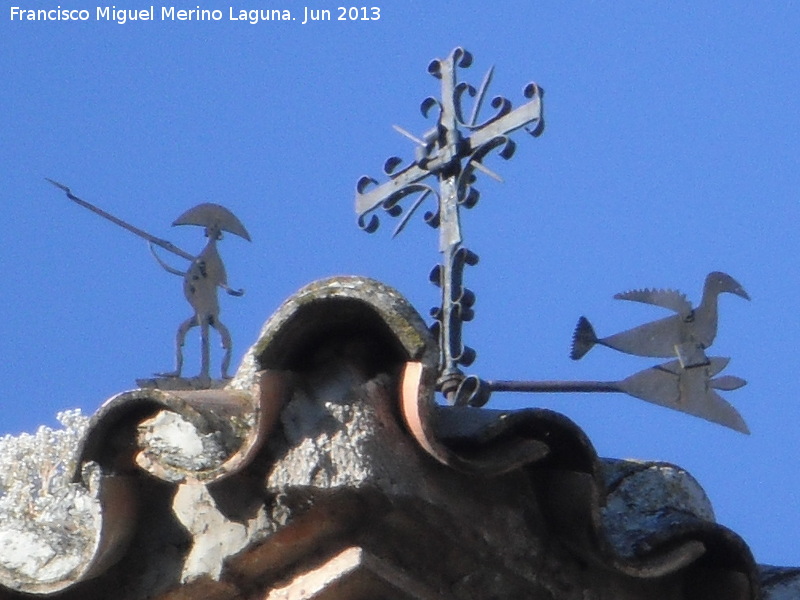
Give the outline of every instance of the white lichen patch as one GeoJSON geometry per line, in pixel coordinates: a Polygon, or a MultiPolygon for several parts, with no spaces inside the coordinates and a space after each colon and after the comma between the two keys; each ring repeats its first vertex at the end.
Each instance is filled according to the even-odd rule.
{"type": "Polygon", "coordinates": [[[66,489],[74,472],[78,446],[87,428],[89,419],[81,414],[80,409],[58,413],[57,418],[64,428],[56,430],[45,426],[40,427],[35,434],[24,433],[18,436],[0,436],[0,514],[7,519],[29,519],[41,514],[53,501],[54,497],[66,489]]]}
{"type": "Polygon", "coordinates": [[[15,573],[20,577],[43,582],[61,580],[83,565],[83,556],[75,544],[63,544],[64,532],[45,528],[30,531],[20,530],[20,523],[10,523],[0,527],[0,567],[15,573]]]}
{"type": "Polygon", "coordinates": [[[244,523],[232,521],[222,513],[205,485],[197,484],[180,485],[173,500],[173,509],[177,517],[193,538],[192,548],[185,562],[182,577],[183,583],[207,576],[215,580],[219,579],[226,559],[243,549],[251,539],[255,532],[264,529],[267,525],[266,515],[262,507],[254,518],[244,523]]]}
{"type": "Polygon", "coordinates": [[[81,414],[80,410],[61,412],[57,417],[65,429],[40,427],[35,434],[0,437],[0,569],[12,573],[21,580],[54,581],[67,577],[84,562],[84,551],[93,545],[100,508],[99,503],[85,485],[70,482],[74,473],[78,447],[90,420],[81,414]]]}
{"type": "Polygon", "coordinates": [[[221,440],[221,434],[217,432],[202,434],[188,421],[175,412],[161,411],[154,417],[143,422],[139,427],[139,442],[149,456],[157,456],[159,461],[171,466],[190,471],[200,471],[217,467],[227,456],[221,440]]]}
{"type": "Polygon", "coordinates": [[[391,391],[389,380],[380,378],[362,383],[358,375],[346,369],[333,371],[331,376],[310,377],[303,385],[296,388],[292,397],[283,410],[280,417],[285,444],[284,448],[274,448],[281,456],[267,476],[267,489],[277,494],[293,489],[316,490],[358,489],[365,488],[380,490],[392,497],[421,496],[434,504],[445,501],[438,497],[437,487],[425,484],[427,474],[420,461],[421,456],[414,445],[398,426],[389,398],[391,391]]]}

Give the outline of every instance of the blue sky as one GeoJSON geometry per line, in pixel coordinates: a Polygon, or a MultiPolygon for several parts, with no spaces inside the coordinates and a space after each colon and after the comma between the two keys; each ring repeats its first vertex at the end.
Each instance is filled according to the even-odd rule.
{"type": "MultiPolygon", "coordinates": [[[[464,327],[464,340],[479,352],[471,371],[489,379],[618,379],[655,363],[599,347],[577,364],[567,357],[577,317],[586,314],[604,336],[667,314],[660,309],[612,300],[613,293],[640,287],[676,287],[697,302],[706,273],[722,269],[743,284],[753,301],[727,295],[720,299],[720,329],[712,354],[733,358],[726,372],[749,380],[747,387],[723,395],[740,410],[753,432],[750,436],[620,395],[494,395],[491,407],[545,406],[563,412],[586,430],[602,456],[673,461],[695,474],[715,505],[718,520],[744,537],[761,563],[799,565],[797,546],[800,464],[795,442],[800,405],[797,400],[799,179],[800,7],[788,2],[759,3],[505,2],[406,1],[380,5],[380,21],[301,24],[304,4],[288,1],[270,7],[294,11],[299,20],[252,23],[227,20],[229,7],[251,9],[259,5],[205,2],[200,7],[224,11],[220,22],[170,22],[158,20],[122,24],[93,20],[98,4],[35,1],[22,7],[89,9],[89,22],[11,22],[8,6],[0,11],[0,141],[0,173],[4,227],[0,285],[3,412],[0,431],[14,434],[54,422],[55,412],[76,406],[91,414],[109,396],[134,387],[134,379],[172,368],[174,330],[190,313],[177,278],[159,269],[142,241],[70,202],[43,179],[61,180],[80,196],[192,253],[204,244],[200,229],[169,227],[178,214],[200,202],[221,202],[243,220],[253,243],[229,235],[220,245],[232,286],[247,289],[243,298],[224,297],[222,318],[233,334],[235,366],[265,320],[295,290],[314,279],[337,274],[371,275],[401,290],[424,315],[439,300],[426,275],[438,259],[436,234],[418,218],[394,241],[387,226],[370,236],[357,229],[353,207],[355,182],[365,173],[379,178],[387,156],[413,157],[414,144],[391,129],[393,123],[420,135],[432,125],[417,110],[424,97],[439,94],[438,82],[425,72],[429,61],[463,45],[476,59],[463,77],[477,85],[490,65],[497,65],[491,91],[520,104],[524,85],[534,80],[545,89],[546,130],[539,139],[518,133],[514,160],[487,162],[506,182],[480,177],[481,202],[462,221],[467,246],[482,257],[465,279],[477,295],[476,319],[464,327]]],[[[187,374],[197,366],[196,336],[189,339],[187,374]]],[[[338,16],[335,3],[308,5],[338,16]]],[[[127,2],[118,8],[147,9],[151,4],[127,2]]]]}

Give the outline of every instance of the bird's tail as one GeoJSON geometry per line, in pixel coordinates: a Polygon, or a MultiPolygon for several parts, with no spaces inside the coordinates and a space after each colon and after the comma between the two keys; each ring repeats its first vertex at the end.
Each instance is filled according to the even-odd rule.
{"type": "Polygon", "coordinates": [[[593,327],[587,318],[582,316],[579,320],[573,334],[572,346],[570,354],[570,358],[574,360],[579,360],[597,343],[598,339],[593,327]]]}

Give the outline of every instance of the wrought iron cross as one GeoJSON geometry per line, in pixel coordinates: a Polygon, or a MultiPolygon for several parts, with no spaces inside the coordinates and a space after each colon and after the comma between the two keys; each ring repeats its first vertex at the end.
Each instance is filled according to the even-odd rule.
{"type": "Polygon", "coordinates": [[[431,97],[424,100],[420,107],[425,117],[438,108],[436,126],[419,139],[398,126],[394,128],[418,143],[416,161],[403,168],[398,168],[403,161],[395,156],[387,160],[383,169],[391,180],[380,185],[371,177],[362,177],[357,184],[356,205],[360,227],[373,233],[380,223],[374,211],[382,208],[394,217],[402,217],[395,231],[395,235],[403,229],[411,216],[429,196],[437,199],[436,210],[425,215],[425,221],[440,232],[439,250],[443,255],[442,263],[431,272],[430,280],[441,289],[441,306],[432,310],[440,345],[440,373],[438,387],[451,404],[466,403],[457,391],[465,376],[459,367],[471,365],[475,357],[475,351],[463,345],[461,337],[462,323],[473,319],[474,294],[462,285],[464,266],[478,263],[478,256],[463,245],[460,221],[460,208],[473,208],[480,195],[473,185],[478,170],[499,180],[481,161],[496,148],[503,159],[511,159],[516,145],[507,135],[525,126],[534,137],[543,132],[541,89],[534,83],[528,83],[523,92],[528,102],[513,110],[511,102],[500,96],[490,101],[495,113],[483,122],[477,122],[493,75],[491,68],[478,89],[458,80],[458,68],[468,68],[472,61],[472,54],[458,47],[445,59],[436,59],[429,64],[428,72],[441,81],[441,101],[431,97]],[[417,197],[405,213],[399,202],[409,195],[417,197]],[[465,114],[463,100],[474,98],[470,115],[465,114]],[[438,190],[426,181],[437,179],[438,190]]]}

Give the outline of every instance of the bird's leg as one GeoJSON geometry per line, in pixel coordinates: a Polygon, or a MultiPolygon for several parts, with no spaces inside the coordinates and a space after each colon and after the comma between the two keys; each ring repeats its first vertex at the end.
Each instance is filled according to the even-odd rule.
{"type": "Polygon", "coordinates": [[[175,371],[166,373],[157,373],[156,375],[160,377],[180,377],[182,372],[183,360],[183,347],[185,343],[185,337],[190,329],[198,325],[196,314],[182,323],[177,330],[176,339],[176,367],[175,371]]]}

